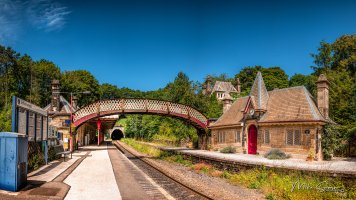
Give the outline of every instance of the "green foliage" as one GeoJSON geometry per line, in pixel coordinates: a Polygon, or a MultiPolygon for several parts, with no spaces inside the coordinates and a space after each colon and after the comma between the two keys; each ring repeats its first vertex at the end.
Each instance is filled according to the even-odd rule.
{"type": "MultiPolygon", "coordinates": [[[[219,171],[212,166],[204,163],[198,163],[190,166],[194,171],[216,177],[224,178],[229,182],[233,184],[240,185],[253,189],[257,189],[266,195],[266,199],[356,199],[356,191],[354,187],[355,180],[351,179],[342,179],[333,177],[321,176],[314,174],[309,175],[298,171],[289,170],[287,171],[281,171],[277,169],[268,169],[265,167],[261,167],[233,172],[227,170],[219,171]],[[331,188],[336,188],[335,192],[326,191],[331,188]]],[[[177,162],[176,158],[166,157],[165,160],[172,162],[185,163],[180,159],[184,159],[184,157],[179,157],[179,161],[177,162]]]]}
{"type": "Polygon", "coordinates": [[[351,142],[356,141],[356,127],[354,127],[350,129],[347,131],[347,137],[346,137],[350,143],[351,142]]]}
{"type": "MultiPolygon", "coordinates": [[[[138,90],[134,90],[127,88],[118,88],[117,86],[106,83],[103,84],[101,84],[99,89],[100,91],[100,99],[106,99],[125,98],[149,98],[147,97],[148,95],[147,94],[152,94],[149,92],[146,93],[138,90]]],[[[149,97],[152,98],[157,98],[160,96],[156,96],[154,97],[149,97]]],[[[156,92],[155,90],[154,94],[156,92]]]]}
{"type": "Polygon", "coordinates": [[[343,131],[344,133],[343,127],[341,126],[330,124],[329,124],[325,126],[324,125],[323,132],[321,143],[323,155],[325,160],[330,160],[335,151],[341,148],[343,145],[341,142],[343,138],[342,133],[343,131]]]}
{"type": "Polygon", "coordinates": [[[51,83],[53,79],[59,79],[61,74],[60,73],[60,69],[52,62],[45,60],[41,60],[33,63],[33,68],[34,74],[32,75],[32,79],[33,83],[31,89],[31,93],[29,96],[30,101],[34,103],[43,107],[48,105],[50,103],[51,97],[51,83]],[[30,99],[33,98],[33,100],[30,99]]]}
{"type": "Polygon", "coordinates": [[[288,87],[289,83],[288,77],[286,73],[279,67],[274,67],[264,68],[260,66],[256,66],[254,67],[244,67],[239,73],[235,75],[235,78],[239,78],[241,83],[241,90],[246,93],[249,93],[253,83],[258,71],[260,71],[262,74],[266,87],[268,91],[272,90],[276,88],[284,88],[288,87]]]}
{"type": "MultiPolygon", "coordinates": [[[[73,93],[77,92],[90,91],[90,94],[75,94],[78,98],[78,105],[81,106],[91,103],[99,99],[100,95],[99,90],[99,84],[95,77],[89,72],[85,70],[75,70],[73,71],[66,71],[62,74],[61,81],[61,91],[64,92],[73,92],[73,93]]],[[[68,99],[70,99],[70,94],[65,94],[64,96],[68,99]]]]}
{"type": "Polygon", "coordinates": [[[219,151],[222,153],[236,153],[236,147],[228,146],[226,147],[225,147],[219,151]]]}
{"type": "Polygon", "coordinates": [[[345,146],[340,142],[344,139],[347,140],[349,130],[356,126],[356,66],[356,37],[353,33],[352,35],[344,35],[338,38],[334,43],[330,43],[323,41],[321,42],[317,53],[311,55],[314,59],[315,66],[311,66],[314,70],[313,75],[317,77],[321,74],[324,73],[330,82],[329,97],[329,104],[330,118],[341,126],[335,127],[330,125],[325,127],[322,138],[323,152],[326,159],[330,159],[331,154],[344,152],[345,146]]]}
{"type": "Polygon", "coordinates": [[[150,141],[159,141],[165,144],[175,144],[182,140],[182,139],[187,140],[192,140],[197,137],[195,128],[177,119],[169,118],[160,116],[148,115],[131,115],[127,117],[125,129],[126,136],[138,139],[150,141]]]}
{"type": "Polygon", "coordinates": [[[139,152],[142,153],[155,157],[157,157],[157,158],[161,156],[162,151],[154,147],[150,146],[146,144],[144,144],[133,139],[127,138],[123,138],[121,141],[132,147],[139,152]]]}
{"type": "Polygon", "coordinates": [[[3,109],[0,113],[0,131],[11,131],[11,119],[12,115],[11,110],[11,106],[9,105],[3,109]]]}
{"type": "Polygon", "coordinates": [[[330,82],[330,117],[336,122],[349,128],[355,126],[356,116],[356,110],[354,109],[356,105],[356,75],[355,77],[356,69],[356,35],[345,35],[340,37],[332,44],[324,41],[321,42],[317,54],[312,54],[316,66],[313,66],[315,76],[319,76],[322,72],[326,75],[330,82]]]}
{"type": "Polygon", "coordinates": [[[289,85],[290,87],[299,86],[305,86],[308,90],[313,96],[316,96],[316,86],[315,82],[316,82],[318,77],[313,75],[308,75],[296,74],[292,76],[289,81],[289,85]]]}
{"type": "Polygon", "coordinates": [[[207,106],[206,116],[209,118],[218,118],[222,115],[223,109],[223,104],[217,100],[216,95],[214,94],[212,94],[209,98],[207,102],[208,105],[207,106]]]}
{"type": "Polygon", "coordinates": [[[274,148],[270,150],[266,153],[265,153],[264,157],[269,159],[274,160],[286,159],[290,158],[290,155],[287,155],[286,153],[279,149],[274,148]]]}
{"type": "Polygon", "coordinates": [[[55,160],[60,158],[60,155],[56,155],[56,153],[53,147],[49,147],[48,152],[48,162],[55,160]]]}
{"type": "Polygon", "coordinates": [[[101,84],[99,88],[100,92],[100,95],[102,99],[112,99],[119,98],[120,94],[119,96],[119,91],[117,90],[119,90],[117,86],[105,83],[103,84],[101,84]]]}
{"type": "Polygon", "coordinates": [[[316,65],[312,67],[316,74],[324,73],[328,71],[333,70],[344,69],[349,72],[354,76],[356,72],[356,64],[355,66],[356,58],[356,36],[353,34],[350,35],[344,35],[338,38],[335,42],[331,44],[324,41],[320,42],[320,46],[317,54],[312,54],[312,56],[316,65]]]}
{"type": "Polygon", "coordinates": [[[40,153],[35,153],[28,156],[28,166],[29,170],[35,170],[39,168],[43,163],[44,165],[44,157],[42,152],[38,152],[40,153]]]}

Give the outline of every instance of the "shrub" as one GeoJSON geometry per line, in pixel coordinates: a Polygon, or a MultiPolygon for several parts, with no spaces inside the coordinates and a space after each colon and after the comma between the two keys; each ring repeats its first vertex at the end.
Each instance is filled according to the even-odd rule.
{"type": "Polygon", "coordinates": [[[60,155],[56,155],[56,153],[53,147],[49,147],[48,152],[48,162],[58,159],[61,157],[60,155]]]}
{"type": "Polygon", "coordinates": [[[331,160],[332,156],[334,153],[334,151],[336,151],[342,147],[342,141],[341,143],[342,137],[342,133],[347,132],[341,126],[330,124],[328,124],[324,126],[323,131],[323,135],[321,139],[322,152],[323,154],[324,160],[331,160]]]}
{"type": "Polygon", "coordinates": [[[28,161],[28,167],[31,172],[31,170],[35,170],[38,169],[43,163],[44,165],[44,157],[40,151],[39,153],[33,154],[29,156],[28,161]]]}
{"type": "Polygon", "coordinates": [[[232,177],[232,174],[226,170],[224,170],[221,176],[222,178],[229,179],[232,177]]]}
{"type": "Polygon", "coordinates": [[[264,156],[266,158],[273,160],[286,159],[290,158],[290,155],[287,154],[282,151],[283,150],[277,149],[271,149],[271,150],[267,152],[264,156]]]}
{"type": "Polygon", "coordinates": [[[236,153],[236,148],[231,146],[228,146],[220,150],[221,153],[236,153]]]}
{"type": "Polygon", "coordinates": [[[216,177],[222,177],[223,173],[222,171],[217,170],[213,170],[210,174],[211,176],[216,177]]]}
{"type": "Polygon", "coordinates": [[[205,163],[198,163],[192,166],[192,167],[195,171],[199,171],[207,173],[208,172],[212,170],[213,168],[212,166],[205,163]]]}

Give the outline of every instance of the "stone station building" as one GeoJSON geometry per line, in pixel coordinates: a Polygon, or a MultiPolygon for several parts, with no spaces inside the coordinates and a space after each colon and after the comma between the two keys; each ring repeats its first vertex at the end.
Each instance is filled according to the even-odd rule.
{"type": "MultiPolygon", "coordinates": [[[[59,143],[63,144],[64,150],[69,149],[69,144],[71,136],[70,135],[70,120],[71,112],[75,112],[78,108],[77,103],[77,97],[73,96],[72,106],[60,93],[60,85],[59,80],[52,80],[52,90],[51,103],[44,108],[48,112],[49,116],[49,126],[58,134],[51,133],[51,136],[49,137],[50,145],[58,145],[59,143]]],[[[91,123],[86,123],[77,130],[76,131],[77,135],[76,136],[81,145],[88,144],[92,143],[93,139],[96,135],[96,126],[91,123]],[[84,142],[84,135],[88,135],[89,139],[88,138],[89,143],[84,142]]]]}
{"type": "Polygon", "coordinates": [[[230,95],[234,93],[236,94],[240,94],[241,90],[241,86],[240,81],[237,77],[236,82],[236,86],[234,86],[231,82],[221,81],[215,81],[215,83],[213,87],[212,86],[212,79],[209,75],[206,79],[205,83],[203,85],[203,94],[206,95],[211,95],[215,94],[217,99],[220,101],[224,99],[225,95],[228,94],[230,95]]]}
{"type": "Polygon", "coordinates": [[[267,91],[261,74],[259,71],[251,89],[249,96],[238,98],[234,102],[230,95],[226,94],[223,99],[224,107],[224,113],[216,122],[211,124],[212,135],[210,139],[210,144],[215,148],[222,148],[226,146],[235,146],[238,152],[242,152],[250,154],[262,154],[273,148],[277,148],[296,157],[305,158],[310,155],[313,155],[315,160],[322,160],[321,147],[322,127],[328,122],[333,123],[329,118],[329,83],[324,75],[320,75],[317,83],[317,105],[312,96],[304,86],[300,86],[281,89],[275,89],[272,91],[267,91]]]}

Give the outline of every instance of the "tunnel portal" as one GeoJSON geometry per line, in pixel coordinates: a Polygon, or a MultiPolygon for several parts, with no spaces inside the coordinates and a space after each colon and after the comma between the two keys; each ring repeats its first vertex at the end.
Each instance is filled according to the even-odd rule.
{"type": "Polygon", "coordinates": [[[124,136],[123,132],[119,129],[115,129],[112,133],[111,135],[111,139],[114,140],[119,140],[124,137],[124,136]]]}

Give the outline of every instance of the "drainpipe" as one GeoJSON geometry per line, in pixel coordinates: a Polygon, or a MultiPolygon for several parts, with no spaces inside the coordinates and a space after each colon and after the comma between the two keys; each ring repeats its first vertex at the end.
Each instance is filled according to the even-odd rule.
{"type": "Polygon", "coordinates": [[[246,120],[246,116],[244,116],[243,120],[243,124],[242,128],[243,126],[242,135],[242,145],[243,153],[246,154],[247,152],[246,151],[245,144],[245,140],[246,136],[245,138],[245,132],[246,120]]]}

